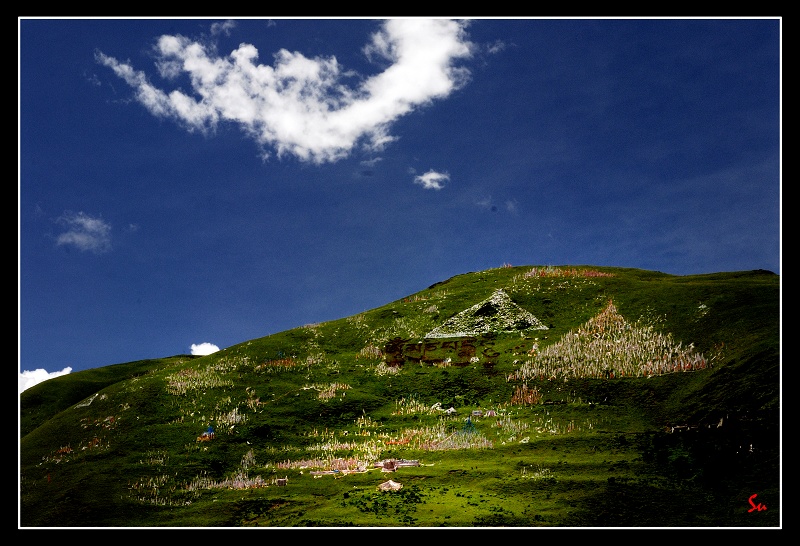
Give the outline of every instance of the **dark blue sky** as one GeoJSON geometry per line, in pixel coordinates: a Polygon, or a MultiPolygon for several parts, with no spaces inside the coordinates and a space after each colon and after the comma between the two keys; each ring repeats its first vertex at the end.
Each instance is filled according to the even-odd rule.
{"type": "Polygon", "coordinates": [[[381,20],[37,19],[19,19],[19,379],[113,364],[226,347],[293,327],[345,317],[388,303],[461,273],[511,265],[591,265],[641,268],[679,275],[759,269],[781,273],[781,19],[569,19],[381,20]]]}

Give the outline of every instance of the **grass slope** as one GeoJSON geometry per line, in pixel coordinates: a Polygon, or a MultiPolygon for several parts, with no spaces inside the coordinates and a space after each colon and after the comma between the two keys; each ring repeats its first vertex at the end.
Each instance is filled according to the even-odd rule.
{"type": "Polygon", "coordinates": [[[179,356],[114,365],[53,378],[20,395],[20,527],[777,527],[780,520],[780,279],[765,270],[682,277],[635,269],[583,266],[505,267],[459,275],[384,306],[335,321],[307,325],[240,344],[204,357],[179,356]],[[403,485],[398,491],[381,491],[378,486],[390,479],[403,485]],[[213,440],[199,441],[209,425],[214,429],[213,440]],[[653,367],[653,354],[670,365],[653,367]]]}

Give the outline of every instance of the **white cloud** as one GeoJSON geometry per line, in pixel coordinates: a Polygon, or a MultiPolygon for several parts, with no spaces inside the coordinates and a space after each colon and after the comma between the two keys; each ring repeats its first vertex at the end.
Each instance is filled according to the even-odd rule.
{"type": "Polygon", "coordinates": [[[83,251],[89,251],[99,254],[111,250],[111,226],[100,218],[94,218],[82,212],[75,213],[67,211],[63,215],[56,219],[56,223],[63,225],[67,229],[56,237],[56,245],[72,245],[83,251]]]}
{"type": "Polygon", "coordinates": [[[431,170],[423,174],[414,178],[414,183],[420,184],[426,189],[432,189],[439,190],[444,187],[444,183],[450,180],[449,174],[436,172],[436,171],[431,170]]]}
{"type": "Polygon", "coordinates": [[[487,46],[488,53],[495,54],[502,52],[507,46],[504,42],[500,40],[497,40],[493,43],[487,46]]]}
{"type": "Polygon", "coordinates": [[[236,27],[236,22],[232,20],[227,20],[221,23],[215,23],[211,25],[211,31],[212,35],[223,34],[230,37],[231,30],[236,27]]]}
{"type": "Polygon", "coordinates": [[[182,36],[160,36],[155,47],[160,77],[170,80],[185,73],[191,82],[192,92],[188,94],[178,89],[168,92],[157,88],[143,72],[100,52],[96,54],[97,61],[108,67],[135,89],[137,100],[155,116],[173,119],[191,131],[210,132],[221,122],[235,122],[261,146],[274,148],[279,158],[287,154],[318,164],[344,159],[359,144],[372,151],[379,150],[395,139],[389,133],[389,126],[400,117],[436,99],[444,98],[467,81],[469,71],[455,65],[456,60],[471,57],[473,45],[465,39],[465,23],[443,19],[401,18],[385,20],[364,49],[366,56],[390,63],[382,72],[362,80],[358,88],[351,88],[340,82],[353,74],[342,70],[335,57],[309,59],[300,53],[282,49],[273,55],[274,66],[258,64],[258,51],[254,46],[243,43],[227,57],[217,57],[211,48],[182,36]]]}
{"type": "Polygon", "coordinates": [[[374,158],[366,160],[362,160],[360,163],[361,166],[368,167],[375,167],[381,160],[382,162],[382,158],[378,157],[380,158],[374,158]]]}
{"type": "Polygon", "coordinates": [[[72,372],[72,367],[67,367],[60,371],[50,373],[43,369],[37,369],[33,371],[25,370],[19,374],[19,382],[18,387],[20,393],[42,382],[52,378],[68,374],[72,372]]]}
{"type": "Polygon", "coordinates": [[[219,347],[211,343],[206,342],[198,344],[191,344],[191,355],[207,355],[211,354],[220,350],[219,347]]]}

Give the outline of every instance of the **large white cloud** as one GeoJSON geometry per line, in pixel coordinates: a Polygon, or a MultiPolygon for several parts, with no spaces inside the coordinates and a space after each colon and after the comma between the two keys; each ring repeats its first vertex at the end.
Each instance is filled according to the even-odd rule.
{"type": "Polygon", "coordinates": [[[19,381],[18,383],[19,393],[40,383],[49,379],[71,373],[73,368],[67,367],[60,371],[50,373],[43,369],[37,369],[32,371],[26,370],[19,374],[19,381]]]}
{"type": "Polygon", "coordinates": [[[369,150],[379,150],[394,139],[389,133],[391,123],[420,106],[447,96],[467,81],[468,71],[454,63],[471,55],[472,45],[467,39],[463,22],[444,19],[402,18],[386,20],[364,48],[365,55],[390,63],[383,71],[363,80],[356,89],[341,83],[345,73],[334,57],[312,58],[283,49],[274,54],[274,66],[258,64],[258,51],[253,45],[243,44],[226,57],[217,57],[212,49],[182,36],[161,36],[155,44],[160,77],[171,80],[183,74],[189,77],[192,89],[191,95],[178,89],[167,92],[155,86],[143,72],[100,52],[96,54],[97,61],[111,69],[135,89],[137,100],[155,116],[173,119],[191,130],[210,131],[223,121],[236,123],[262,146],[273,148],[279,157],[289,154],[314,163],[332,162],[347,156],[359,143],[369,150]]]}

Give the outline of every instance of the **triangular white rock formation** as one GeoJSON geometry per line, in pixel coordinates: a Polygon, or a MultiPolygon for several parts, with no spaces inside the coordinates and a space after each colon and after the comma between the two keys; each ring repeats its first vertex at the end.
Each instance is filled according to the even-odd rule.
{"type": "Polygon", "coordinates": [[[474,336],[494,332],[509,332],[533,329],[538,330],[545,330],[549,329],[537,317],[514,303],[502,289],[497,289],[491,297],[459,313],[425,335],[426,338],[444,338],[474,336]]]}

